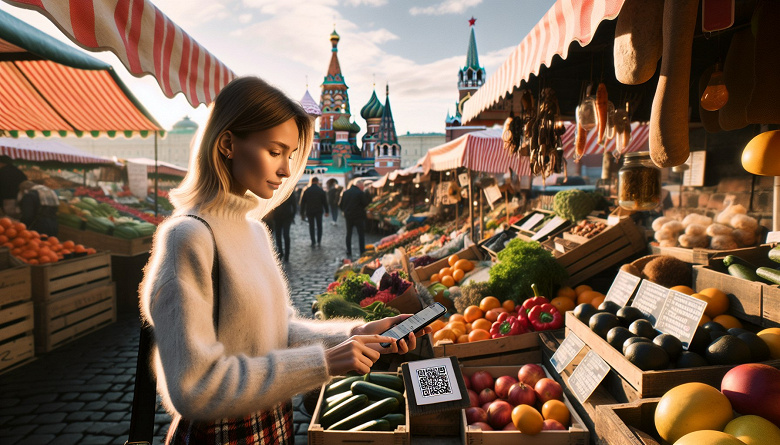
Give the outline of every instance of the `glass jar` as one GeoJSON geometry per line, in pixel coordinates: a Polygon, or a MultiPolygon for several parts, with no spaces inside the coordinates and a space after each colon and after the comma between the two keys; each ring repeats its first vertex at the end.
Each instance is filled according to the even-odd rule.
{"type": "Polygon", "coordinates": [[[624,166],[619,171],[619,205],[625,209],[637,211],[653,209],[659,205],[661,200],[661,194],[660,171],[652,161],[648,151],[624,154],[624,166]]]}

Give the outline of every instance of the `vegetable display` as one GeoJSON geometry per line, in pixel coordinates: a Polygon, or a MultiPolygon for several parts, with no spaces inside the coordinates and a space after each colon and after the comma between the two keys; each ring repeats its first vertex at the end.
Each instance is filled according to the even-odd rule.
{"type": "Polygon", "coordinates": [[[566,270],[557,262],[551,253],[542,247],[539,243],[532,241],[524,241],[516,238],[509,242],[506,248],[497,254],[499,262],[490,269],[489,285],[493,293],[498,296],[510,298],[518,302],[523,301],[532,296],[532,284],[535,283],[543,294],[552,295],[558,286],[565,282],[568,277],[566,270]]]}
{"type": "Polygon", "coordinates": [[[520,313],[516,316],[509,315],[508,313],[501,313],[498,318],[497,321],[493,323],[490,329],[491,338],[495,339],[503,337],[523,334],[528,332],[528,317],[524,314],[520,313]]]}
{"type": "Polygon", "coordinates": [[[556,193],[553,200],[553,210],[555,214],[572,222],[576,222],[581,220],[591,213],[596,207],[598,197],[593,194],[577,189],[573,189],[556,193]]]}
{"type": "Polygon", "coordinates": [[[327,430],[372,431],[391,431],[398,426],[406,423],[404,411],[403,381],[398,375],[368,373],[363,376],[347,377],[327,385],[324,392],[327,398],[323,401],[322,414],[318,420],[321,426],[327,430]]]}
{"type": "Polygon", "coordinates": [[[563,327],[564,323],[563,315],[551,304],[547,303],[532,307],[528,314],[528,318],[534,330],[539,331],[559,329],[563,327]]]}

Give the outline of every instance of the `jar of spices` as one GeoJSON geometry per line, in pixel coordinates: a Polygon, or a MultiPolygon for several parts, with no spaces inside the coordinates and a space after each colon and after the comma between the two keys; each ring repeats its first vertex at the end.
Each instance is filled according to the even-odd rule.
{"type": "Polygon", "coordinates": [[[628,210],[651,210],[658,206],[661,200],[661,194],[660,171],[652,161],[648,151],[638,152],[624,154],[624,165],[619,171],[619,205],[628,210]]]}

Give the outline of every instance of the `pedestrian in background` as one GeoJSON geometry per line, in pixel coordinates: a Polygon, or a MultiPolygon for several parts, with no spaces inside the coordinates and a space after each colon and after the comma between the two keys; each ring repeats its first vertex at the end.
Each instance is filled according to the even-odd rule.
{"type": "Polygon", "coordinates": [[[311,177],[309,184],[302,192],[300,204],[300,210],[302,217],[307,217],[309,224],[309,228],[312,246],[320,245],[322,236],[322,217],[324,212],[325,217],[329,216],[329,210],[326,193],[319,185],[319,179],[316,177],[311,177]],[[316,236],[315,233],[315,224],[316,226],[316,236]]]}
{"type": "Polygon", "coordinates": [[[327,183],[327,192],[328,202],[331,212],[332,220],[331,225],[335,226],[337,224],[338,216],[338,205],[343,188],[341,187],[336,179],[331,178],[327,183]]]}
{"type": "Polygon", "coordinates": [[[3,155],[0,158],[0,215],[5,215],[13,217],[18,217],[17,200],[20,189],[20,184],[29,179],[20,169],[13,165],[13,161],[9,156],[3,155]]]}
{"type": "Polygon", "coordinates": [[[294,221],[297,210],[297,203],[294,194],[291,194],[289,198],[273,210],[273,218],[275,239],[276,241],[277,253],[284,262],[289,262],[290,244],[290,228],[294,221]]]}
{"type": "Polygon", "coordinates": [[[350,187],[341,194],[339,206],[344,213],[346,224],[346,244],[347,256],[351,258],[352,252],[352,233],[353,227],[357,229],[359,244],[359,250],[361,257],[365,250],[365,232],[366,208],[371,201],[370,196],[364,192],[364,184],[359,178],[352,180],[350,187]]]}
{"type": "Polygon", "coordinates": [[[59,204],[59,200],[55,191],[45,186],[28,180],[23,182],[19,186],[19,205],[21,212],[20,221],[25,224],[29,230],[35,230],[42,234],[56,237],[58,234],[58,224],[57,213],[59,204]]]}

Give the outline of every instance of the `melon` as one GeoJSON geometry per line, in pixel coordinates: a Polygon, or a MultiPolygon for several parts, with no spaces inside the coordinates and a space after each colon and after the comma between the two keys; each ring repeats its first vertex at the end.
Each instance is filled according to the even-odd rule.
{"type": "MultiPolygon", "coordinates": [[[[668,391],[660,400],[656,408],[654,419],[656,428],[660,436],[665,440],[672,443],[689,433],[701,430],[716,430],[721,431],[733,417],[732,408],[728,398],[719,391],[713,387],[702,383],[695,382],[680,385],[668,391]]],[[[706,440],[699,443],[710,443],[706,440]]]]}

